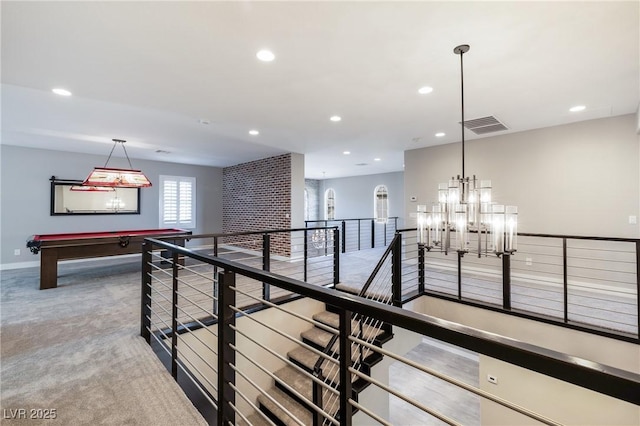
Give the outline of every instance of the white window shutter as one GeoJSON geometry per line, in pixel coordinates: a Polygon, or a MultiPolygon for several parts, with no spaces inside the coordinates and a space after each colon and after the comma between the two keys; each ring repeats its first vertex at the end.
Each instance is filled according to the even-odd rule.
{"type": "Polygon", "coordinates": [[[196,224],[195,217],[195,190],[196,186],[195,178],[191,177],[160,176],[161,187],[160,192],[160,227],[195,228],[196,224]]]}

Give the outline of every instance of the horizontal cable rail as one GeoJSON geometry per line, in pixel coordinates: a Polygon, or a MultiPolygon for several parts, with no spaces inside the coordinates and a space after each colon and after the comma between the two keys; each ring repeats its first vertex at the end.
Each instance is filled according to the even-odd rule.
{"type": "Polygon", "coordinates": [[[403,236],[403,298],[427,294],[500,310],[506,312],[628,341],[640,342],[640,239],[525,233],[519,233],[518,250],[512,255],[479,257],[469,254],[463,256],[453,252],[446,254],[436,250],[428,251],[416,243],[416,228],[398,229],[403,236]]]}
{"type": "MultiPolygon", "coordinates": [[[[476,416],[480,416],[480,404],[494,403],[501,408],[547,424],[564,423],[525,403],[498,396],[479,385],[477,372],[474,384],[458,377],[458,372],[442,371],[442,365],[416,360],[414,350],[423,346],[440,350],[446,346],[447,360],[464,352],[464,359],[479,359],[480,355],[535,374],[546,376],[635,405],[640,405],[640,375],[407,310],[397,306],[406,289],[399,289],[400,280],[406,273],[399,261],[402,253],[414,252],[399,234],[392,242],[393,246],[381,262],[364,295],[373,299],[304,282],[297,279],[154,239],[145,239],[143,252],[141,334],[169,356],[168,367],[174,378],[191,382],[217,412],[217,424],[349,424],[359,415],[359,423],[372,421],[382,424],[405,424],[398,415],[417,412],[416,422],[424,424],[432,417],[450,424],[467,424],[468,404],[450,404],[455,410],[440,405],[427,395],[432,390],[441,394],[443,387],[453,387],[477,408],[476,416]],[[403,383],[394,382],[395,376],[390,369],[387,380],[372,374],[382,359],[390,359],[392,371],[402,371],[409,377],[436,383],[415,393],[403,383]],[[264,293],[247,290],[265,284],[302,297],[282,305],[269,300],[264,293]],[[392,407],[404,407],[386,412],[368,396],[370,392],[387,394],[392,407]],[[415,348],[408,353],[387,349],[385,344],[391,338],[415,348]],[[209,315],[215,305],[217,322],[195,321],[204,307],[209,315]],[[240,300],[249,300],[268,309],[247,312],[240,300]],[[372,338],[383,325],[394,328],[387,338],[372,338]],[[190,266],[192,262],[208,265],[210,273],[190,266]],[[322,360],[320,373],[314,368],[319,356],[322,360]],[[161,249],[167,252],[161,256],[155,256],[161,249]]],[[[417,269],[417,256],[412,254],[413,267],[417,269]]]]}
{"type": "Polygon", "coordinates": [[[339,226],[341,238],[339,241],[340,252],[344,253],[371,248],[387,246],[392,240],[398,226],[399,217],[390,217],[386,220],[378,220],[375,218],[360,218],[338,219],[316,220],[306,220],[305,223],[307,227],[317,224],[322,224],[325,226],[339,226]]]}

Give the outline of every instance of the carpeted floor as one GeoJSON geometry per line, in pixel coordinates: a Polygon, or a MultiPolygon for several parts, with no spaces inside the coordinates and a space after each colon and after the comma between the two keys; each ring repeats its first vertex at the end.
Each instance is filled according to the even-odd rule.
{"type": "Polygon", "coordinates": [[[87,263],[64,264],[59,267],[59,288],[39,291],[39,268],[1,271],[0,287],[0,423],[8,425],[50,424],[75,425],[207,425],[205,421],[174,381],[147,344],[139,335],[140,313],[140,264],[138,259],[119,258],[87,263]],[[56,418],[45,422],[37,417],[47,416],[56,418]]]}

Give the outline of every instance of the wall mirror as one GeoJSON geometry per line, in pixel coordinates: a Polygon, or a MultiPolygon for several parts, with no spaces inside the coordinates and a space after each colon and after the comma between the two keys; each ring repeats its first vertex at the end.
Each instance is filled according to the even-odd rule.
{"type": "Polygon", "coordinates": [[[52,175],[51,180],[51,215],[69,215],[140,214],[140,188],[83,187],[81,180],[58,179],[52,175]]]}

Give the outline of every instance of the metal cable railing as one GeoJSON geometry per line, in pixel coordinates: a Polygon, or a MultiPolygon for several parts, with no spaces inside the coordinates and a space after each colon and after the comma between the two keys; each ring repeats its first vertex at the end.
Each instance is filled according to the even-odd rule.
{"type": "MultiPolygon", "coordinates": [[[[392,252],[399,247],[400,237],[396,235],[384,253],[368,279],[358,293],[358,296],[381,303],[390,304],[393,300],[393,277],[392,252]]],[[[354,324],[352,328],[355,335],[369,343],[375,342],[384,331],[382,322],[359,314],[354,314],[352,320],[354,324]]],[[[330,364],[327,369],[324,359],[320,356],[314,366],[314,375],[324,379],[324,383],[337,387],[339,383],[339,364],[330,364]]],[[[350,354],[353,363],[352,367],[356,369],[364,369],[366,360],[373,354],[361,345],[351,343],[350,354]]],[[[339,408],[339,395],[333,394],[328,399],[320,400],[314,400],[314,404],[324,407],[330,413],[337,413],[339,408]]],[[[339,349],[336,344],[339,337],[336,333],[325,347],[324,352],[339,360],[339,349]]],[[[325,418],[322,423],[327,424],[331,420],[325,418]]],[[[313,394],[319,397],[320,393],[317,389],[313,394]]],[[[357,379],[355,375],[350,380],[357,379]]]]}
{"type": "Polygon", "coordinates": [[[373,218],[357,218],[343,219],[321,220],[305,220],[305,227],[323,226],[326,227],[335,226],[340,229],[340,237],[339,242],[340,252],[344,253],[378,247],[385,247],[390,243],[394,236],[398,227],[398,217],[390,217],[385,221],[380,221],[373,218]]]}
{"type": "Polygon", "coordinates": [[[451,424],[484,423],[488,414],[498,410],[499,415],[517,416],[519,423],[533,420],[546,424],[581,423],[592,407],[597,410],[599,398],[607,398],[608,410],[620,418],[633,418],[640,403],[640,376],[635,374],[402,309],[398,306],[403,291],[400,287],[402,242],[398,236],[380,261],[372,278],[363,284],[364,297],[311,284],[153,239],[146,240],[143,253],[141,335],[167,357],[167,367],[178,381],[188,382],[192,400],[216,409],[216,424],[297,424],[301,425],[366,423],[393,424],[430,424],[436,420],[451,424]],[[577,410],[558,411],[556,402],[530,395],[521,387],[501,395],[499,387],[489,389],[480,372],[485,364],[494,371],[497,362],[518,370],[518,379],[528,382],[527,388],[538,386],[533,394],[545,395],[545,379],[563,383],[565,392],[589,392],[589,403],[577,410]],[[281,304],[246,290],[263,283],[303,296],[281,304]],[[428,347],[449,347],[441,361],[428,352],[423,359],[415,359],[414,351],[428,343],[428,347]],[[394,344],[388,347],[385,339],[375,339],[380,324],[392,326],[394,344]],[[447,368],[465,360],[477,366],[472,380],[459,377],[468,367],[447,368]],[[392,363],[394,374],[375,373],[382,359],[392,363]],[[246,311],[246,299],[266,309],[246,311]],[[337,335],[330,354],[322,350],[337,335]],[[319,376],[313,367],[320,357],[322,370],[319,376]],[[458,393],[476,402],[459,403],[458,393]],[[379,403],[381,394],[389,398],[389,405],[379,403]],[[156,251],[162,247],[170,254],[161,257],[156,251]],[[199,315],[211,315],[208,321],[199,315]],[[210,275],[202,265],[209,265],[210,275]],[[454,391],[442,391],[450,386],[454,391]]]}
{"type": "Polygon", "coordinates": [[[403,295],[405,299],[423,294],[429,294],[519,314],[622,339],[640,340],[640,239],[589,237],[523,233],[519,235],[518,250],[514,255],[478,257],[470,254],[460,256],[455,252],[446,254],[439,251],[419,248],[415,239],[415,229],[402,229],[404,247],[415,247],[418,256],[412,254],[414,249],[403,249],[403,295]]]}

